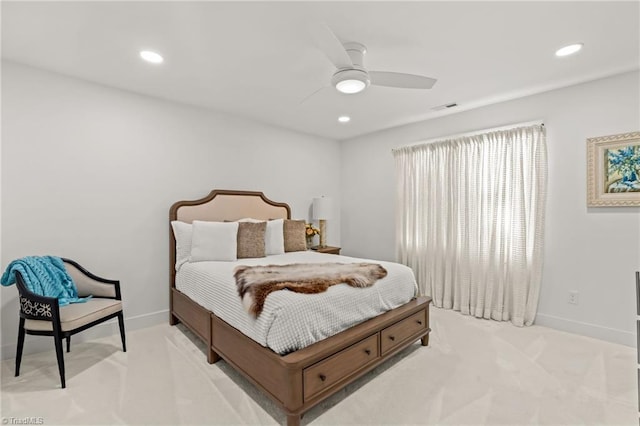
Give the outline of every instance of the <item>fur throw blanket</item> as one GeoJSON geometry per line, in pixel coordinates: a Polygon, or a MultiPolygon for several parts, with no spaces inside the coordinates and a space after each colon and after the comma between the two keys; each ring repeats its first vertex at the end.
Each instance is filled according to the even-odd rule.
{"type": "Polygon", "coordinates": [[[354,263],[350,264],[336,263],[313,263],[309,264],[269,265],[261,266],[239,266],[235,269],[234,274],[239,295],[246,310],[256,317],[261,313],[267,296],[272,292],[283,289],[301,293],[320,293],[325,291],[331,286],[336,284],[345,283],[353,287],[363,288],[372,286],[377,280],[385,277],[388,273],[381,265],[369,263],[354,263]]]}

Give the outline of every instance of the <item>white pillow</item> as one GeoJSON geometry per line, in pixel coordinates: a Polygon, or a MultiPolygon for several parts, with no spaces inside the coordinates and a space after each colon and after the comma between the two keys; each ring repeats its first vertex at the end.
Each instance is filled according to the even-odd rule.
{"type": "Polygon", "coordinates": [[[238,222],[215,222],[193,221],[193,230],[190,262],[209,261],[233,261],[237,260],[237,242],[238,222]]]}
{"type": "Polygon", "coordinates": [[[192,225],[187,223],[175,220],[171,222],[171,224],[176,242],[176,257],[175,270],[178,271],[182,265],[190,260],[192,241],[192,225]]]}
{"type": "MultiPolygon", "coordinates": [[[[276,255],[285,253],[284,244],[284,236],[283,229],[284,219],[268,220],[265,235],[265,255],[276,255]]],[[[266,221],[252,218],[244,218],[237,221],[240,222],[246,222],[257,223],[266,221]]]]}
{"type": "Polygon", "coordinates": [[[285,253],[284,244],[284,238],[283,227],[284,219],[268,220],[265,235],[265,253],[268,257],[268,255],[276,255],[285,253]]]}

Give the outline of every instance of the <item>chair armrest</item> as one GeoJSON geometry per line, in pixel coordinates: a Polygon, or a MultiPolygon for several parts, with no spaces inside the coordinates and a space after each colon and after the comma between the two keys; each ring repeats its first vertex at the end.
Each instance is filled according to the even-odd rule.
{"type": "Polygon", "coordinates": [[[85,297],[91,295],[95,297],[109,298],[121,300],[120,283],[118,280],[113,280],[100,277],[88,271],[76,262],[70,259],[62,258],[65,263],[65,267],[67,271],[72,278],[77,288],[79,297],[85,297]]]}
{"type": "Polygon", "coordinates": [[[37,320],[56,321],[59,317],[59,303],[57,298],[47,297],[35,294],[28,290],[21,274],[17,273],[16,276],[16,282],[19,292],[20,315],[25,318],[37,320]]]}

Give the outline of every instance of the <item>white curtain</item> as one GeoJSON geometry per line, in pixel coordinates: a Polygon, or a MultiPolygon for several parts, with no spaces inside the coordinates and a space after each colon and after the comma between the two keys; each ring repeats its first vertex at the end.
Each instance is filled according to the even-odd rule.
{"type": "Polygon", "coordinates": [[[413,268],[422,294],[432,297],[434,305],[479,317],[511,322],[517,326],[532,325],[537,309],[542,269],[547,166],[545,131],[542,124],[405,147],[394,150],[397,178],[396,229],[398,261],[413,268]]]}

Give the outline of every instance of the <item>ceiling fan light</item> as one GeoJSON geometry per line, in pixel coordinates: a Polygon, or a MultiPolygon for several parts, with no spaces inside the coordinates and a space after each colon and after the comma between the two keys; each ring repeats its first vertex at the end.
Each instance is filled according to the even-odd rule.
{"type": "Polygon", "coordinates": [[[332,83],[339,92],[347,94],[354,94],[363,91],[370,83],[369,75],[365,71],[358,69],[347,69],[345,70],[340,70],[333,75],[332,79],[332,83]]]}
{"type": "Polygon", "coordinates": [[[341,92],[347,94],[354,94],[360,92],[366,88],[366,83],[360,80],[350,79],[346,80],[339,81],[336,85],[336,89],[341,92]]]}

